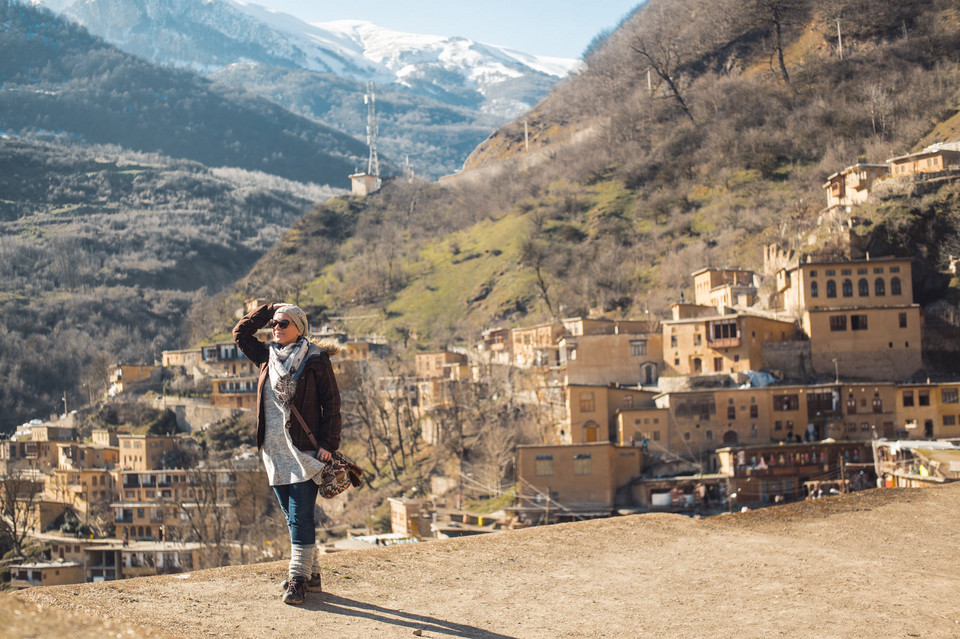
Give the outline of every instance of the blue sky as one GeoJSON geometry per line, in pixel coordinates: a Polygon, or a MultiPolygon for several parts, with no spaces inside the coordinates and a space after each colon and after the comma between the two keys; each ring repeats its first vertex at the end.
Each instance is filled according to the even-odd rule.
{"type": "Polygon", "coordinates": [[[509,47],[530,54],[571,58],[579,58],[588,44],[601,31],[615,27],[623,17],[639,4],[638,0],[375,0],[330,2],[323,0],[249,0],[247,2],[288,13],[308,22],[325,22],[344,19],[366,20],[388,28],[415,33],[450,36],[460,36],[484,43],[509,47]]]}

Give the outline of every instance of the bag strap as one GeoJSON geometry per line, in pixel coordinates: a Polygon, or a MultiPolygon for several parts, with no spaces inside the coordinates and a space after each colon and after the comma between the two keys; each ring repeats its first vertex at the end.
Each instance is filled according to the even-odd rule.
{"type": "Polygon", "coordinates": [[[320,447],[316,438],[312,432],[307,426],[302,416],[297,408],[290,402],[289,407],[292,413],[296,418],[299,424],[309,439],[311,443],[317,451],[318,456],[320,453],[320,447]]]}

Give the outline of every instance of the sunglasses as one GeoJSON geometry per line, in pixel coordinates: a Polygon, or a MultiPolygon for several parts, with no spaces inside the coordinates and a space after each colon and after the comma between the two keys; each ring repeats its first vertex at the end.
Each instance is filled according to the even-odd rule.
{"type": "Polygon", "coordinates": [[[286,329],[291,324],[290,320],[283,319],[285,320],[270,320],[267,325],[271,328],[279,327],[281,329],[286,329]]]}

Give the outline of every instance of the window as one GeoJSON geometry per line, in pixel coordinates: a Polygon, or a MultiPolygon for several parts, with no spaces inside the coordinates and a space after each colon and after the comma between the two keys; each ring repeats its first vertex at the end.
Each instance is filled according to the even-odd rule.
{"type": "Polygon", "coordinates": [[[851,279],[844,279],[842,283],[842,291],[843,297],[853,297],[853,285],[851,279]]]}
{"type": "Polygon", "coordinates": [[[709,441],[713,439],[713,431],[709,429],[705,431],[705,439],[709,441]]]}
{"type": "Polygon", "coordinates": [[[847,431],[850,432],[856,432],[857,427],[856,423],[847,423],[847,431]]]}
{"type": "Polygon", "coordinates": [[[918,406],[930,406],[930,397],[929,390],[919,390],[918,393],[918,406]]]}
{"type": "Polygon", "coordinates": [[[857,269],[857,274],[860,275],[864,275],[868,273],[868,269],[862,267],[857,269]]]}
{"type": "Polygon", "coordinates": [[[678,346],[678,339],[676,335],[674,335],[670,337],[671,342],[671,347],[673,348],[677,348],[678,346]]]}
{"type": "Polygon", "coordinates": [[[830,330],[835,332],[838,331],[847,331],[847,323],[846,316],[842,315],[838,315],[836,316],[830,316],[829,318],[830,330]]]}
{"type": "Polygon", "coordinates": [[[660,439],[660,431],[658,430],[653,432],[653,440],[655,441],[659,441],[660,439]]]}
{"type": "Polygon", "coordinates": [[[889,273],[899,273],[900,271],[900,267],[898,266],[892,266],[890,267],[889,268],[889,273]]]}
{"type": "Polygon", "coordinates": [[[872,403],[873,413],[882,413],[883,411],[882,399],[879,397],[874,397],[872,403]]]}
{"type": "Polygon", "coordinates": [[[774,430],[776,431],[780,431],[784,428],[783,427],[782,421],[778,420],[774,422],[774,430]]]}
{"type": "Polygon", "coordinates": [[[574,475],[588,475],[592,474],[592,461],[590,453],[581,453],[579,454],[575,454],[573,459],[574,471],[574,475]]]}
{"type": "Polygon", "coordinates": [[[885,281],[881,278],[876,278],[875,283],[875,295],[879,297],[885,296],[885,281]]]}
{"type": "Polygon", "coordinates": [[[799,410],[799,398],[798,394],[786,394],[784,395],[775,395],[773,398],[773,407],[775,411],[784,411],[799,410]]]}
{"type": "Polygon", "coordinates": [[[869,431],[870,429],[870,424],[867,422],[862,422],[860,426],[860,430],[863,431],[869,431]]]}
{"type": "Polygon", "coordinates": [[[890,289],[891,295],[901,295],[902,291],[901,282],[899,277],[892,277],[890,284],[890,289]]]}
{"type": "Polygon", "coordinates": [[[847,414],[851,415],[856,414],[857,410],[857,404],[855,399],[851,397],[847,399],[846,406],[846,410],[847,414]]]}
{"type": "Polygon", "coordinates": [[[713,361],[714,365],[714,372],[722,372],[723,368],[723,357],[715,357],[713,361]]]}
{"type": "Polygon", "coordinates": [[[812,270],[808,273],[810,273],[810,277],[814,278],[817,277],[818,273],[817,270],[812,270]]]}
{"type": "Polygon", "coordinates": [[[953,415],[943,415],[943,426],[954,426],[956,423],[956,417],[953,415]]]}
{"type": "Polygon", "coordinates": [[[900,314],[899,312],[899,327],[902,328],[906,328],[907,326],[907,315],[905,312],[901,312],[900,314]]]}
{"type": "Polygon", "coordinates": [[[825,269],[825,276],[829,277],[833,277],[836,274],[834,269],[825,269]]]}
{"type": "Polygon", "coordinates": [[[941,402],[945,404],[954,404],[958,403],[958,388],[945,388],[941,390],[941,402]]]}
{"type": "Polygon", "coordinates": [[[852,270],[848,268],[843,268],[845,269],[841,269],[841,275],[844,276],[848,276],[852,274],[852,270]]]}
{"type": "Polygon", "coordinates": [[[913,391],[903,391],[903,407],[910,407],[914,406],[914,396],[913,391]]]}
{"type": "Polygon", "coordinates": [[[836,282],[833,280],[828,280],[826,286],[826,298],[837,298],[837,293],[836,282]]]}
{"type": "Polygon", "coordinates": [[[645,356],[647,353],[647,342],[644,340],[635,340],[630,342],[631,356],[636,357],[641,356],[645,356]]]}
{"type": "Polygon", "coordinates": [[[732,420],[736,419],[736,407],[734,406],[728,406],[727,411],[727,419],[732,420]]]}
{"type": "Polygon", "coordinates": [[[884,268],[882,267],[875,267],[873,270],[874,274],[883,274],[884,272],[884,268]]]}
{"type": "Polygon", "coordinates": [[[537,454],[535,460],[535,474],[538,476],[551,476],[554,474],[553,465],[553,456],[548,454],[537,454]]]}
{"type": "Polygon", "coordinates": [[[750,408],[750,418],[754,418],[752,419],[758,418],[758,406],[756,405],[751,405],[750,408]]]}
{"type": "Polygon", "coordinates": [[[810,291],[811,297],[816,298],[819,294],[819,287],[817,282],[813,281],[810,285],[810,291]]]}
{"type": "Polygon", "coordinates": [[[587,413],[596,411],[595,401],[593,392],[582,392],[579,399],[580,405],[580,412],[587,413]]]}
{"type": "Polygon", "coordinates": [[[756,424],[751,424],[750,435],[751,438],[757,438],[758,436],[758,429],[756,424]]]}
{"type": "Polygon", "coordinates": [[[712,331],[714,340],[728,339],[739,337],[739,333],[735,319],[730,321],[711,322],[713,329],[712,331]]]}
{"type": "Polygon", "coordinates": [[[697,332],[694,336],[694,345],[699,347],[702,343],[702,334],[698,333],[697,332]]]}
{"type": "Polygon", "coordinates": [[[863,330],[867,330],[867,315],[851,315],[851,329],[854,331],[863,330]]]}
{"type": "Polygon", "coordinates": [[[858,290],[859,296],[864,297],[869,296],[869,284],[868,279],[862,278],[858,280],[858,290]]]}

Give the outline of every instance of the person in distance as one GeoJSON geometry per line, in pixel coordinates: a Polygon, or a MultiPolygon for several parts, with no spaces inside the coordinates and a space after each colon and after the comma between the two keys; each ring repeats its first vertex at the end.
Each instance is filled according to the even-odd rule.
{"type": "Polygon", "coordinates": [[[257,444],[269,481],[275,492],[287,521],[291,542],[291,555],[287,579],[283,585],[283,601],[294,606],[303,603],[306,591],[321,591],[321,579],[316,544],[314,515],[320,472],[339,446],[341,429],[340,396],[330,358],[338,348],[334,345],[319,345],[309,340],[307,316],[299,306],[283,303],[273,303],[260,306],[243,317],[233,329],[234,341],[243,353],[259,367],[257,390],[257,444]],[[268,345],[257,339],[256,333],[265,326],[271,327],[273,342],[268,345]]]}

